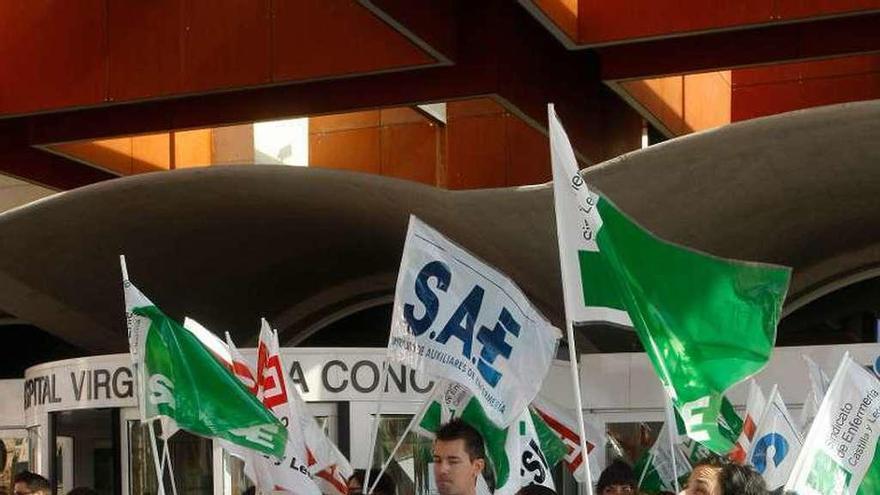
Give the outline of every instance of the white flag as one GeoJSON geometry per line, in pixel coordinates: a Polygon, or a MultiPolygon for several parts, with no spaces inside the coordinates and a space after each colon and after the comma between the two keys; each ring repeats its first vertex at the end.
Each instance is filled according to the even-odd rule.
{"type": "Polygon", "coordinates": [[[300,422],[293,420],[299,417],[298,411],[290,397],[292,388],[288,385],[286,370],[282,363],[277,340],[265,320],[261,323],[260,343],[257,350],[257,361],[256,366],[241,354],[227,333],[227,343],[223,342],[211,332],[194,320],[187,318],[183,326],[198,337],[219,361],[229,368],[250,391],[255,394],[272,413],[288,426],[288,439],[284,457],[280,461],[222,440],[219,444],[230,453],[244,461],[246,476],[252,480],[262,492],[285,491],[301,495],[318,495],[322,492],[311,478],[308,463],[309,458],[304,441],[305,436],[300,422]]]}
{"type": "Polygon", "coordinates": [[[799,419],[802,431],[808,431],[818,411],[825,394],[830,383],[830,380],[823,370],[809,356],[805,355],[803,357],[807,364],[810,379],[811,387],[804,400],[799,419]]]}
{"type": "Polygon", "coordinates": [[[765,409],[765,398],[760,388],[754,379],[750,379],[749,393],[746,405],[746,413],[743,419],[743,425],[742,430],[736,442],[733,450],[730,454],[730,458],[736,463],[743,464],[747,462],[746,455],[749,450],[754,437],[756,428],[761,415],[765,409]]]}
{"type": "Polygon", "coordinates": [[[389,347],[389,360],[403,363],[416,371],[464,384],[480,402],[491,420],[502,427],[516,420],[536,395],[554,357],[561,333],[546,320],[511,280],[449,240],[415,217],[411,216],[396,288],[389,347]]]}
{"type": "Polygon", "coordinates": [[[763,477],[769,490],[774,490],[784,485],[788,478],[802,445],[801,435],[796,425],[790,416],[776,386],[774,386],[758,425],[748,453],[748,460],[763,477]]]}
{"type": "Polygon", "coordinates": [[[802,356],[807,364],[811,384],[811,388],[818,403],[821,403],[830,385],[830,380],[826,374],[813,359],[806,355],[802,356]]]}
{"type": "MultiPolygon", "coordinates": [[[[566,466],[578,482],[585,483],[587,479],[580,441],[580,430],[577,425],[577,420],[575,414],[566,411],[561,407],[537,395],[531,407],[557,435],[567,447],[567,454],[564,459],[566,466]]],[[[598,451],[593,451],[597,446],[604,447],[606,440],[606,434],[599,428],[585,419],[585,431],[587,436],[586,440],[591,473],[598,473],[602,471],[598,459],[598,451]]]]}
{"type": "Polygon", "coordinates": [[[874,495],[880,493],[880,458],[877,451],[877,444],[880,437],[880,384],[875,375],[858,364],[845,354],[829,387],[804,443],[785,488],[801,495],[874,495]]]}

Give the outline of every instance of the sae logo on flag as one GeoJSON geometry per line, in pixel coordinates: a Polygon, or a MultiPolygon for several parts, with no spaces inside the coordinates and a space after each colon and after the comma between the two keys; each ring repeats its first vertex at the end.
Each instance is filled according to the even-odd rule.
{"type": "Polygon", "coordinates": [[[491,419],[499,425],[509,425],[536,395],[553,359],[560,334],[532,305],[512,281],[417,219],[411,218],[396,289],[389,349],[390,359],[407,365],[421,373],[450,380],[466,386],[478,399],[491,419]]]}

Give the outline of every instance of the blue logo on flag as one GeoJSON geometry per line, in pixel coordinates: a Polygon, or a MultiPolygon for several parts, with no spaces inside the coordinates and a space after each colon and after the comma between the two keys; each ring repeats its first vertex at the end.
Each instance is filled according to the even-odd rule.
{"type": "Polygon", "coordinates": [[[787,440],[781,435],[777,433],[770,433],[760,438],[756,443],[754,452],[751,460],[754,467],[760,474],[764,474],[767,468],[767,455],[770,447],[774,446],[774,453],[772,459],[774,467],[780,465],[785,458],[789,450],[789,446],[787,440]]]}

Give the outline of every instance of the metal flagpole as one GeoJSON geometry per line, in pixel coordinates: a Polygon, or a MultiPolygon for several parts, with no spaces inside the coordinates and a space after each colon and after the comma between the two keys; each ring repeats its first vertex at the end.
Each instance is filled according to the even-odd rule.
{"type": "Polygon", "coordinates": [[[164,477],[163,474],[164,472],[163,465],[160,461],[155,436],[154,420],[150,420],[147,422],[148,426],[148,432],[152,449],[154,464],[157,477],[158,487],[158,495],[165,495],[164,477]]]}
{"type": "MultiPolygon", "coordinates": [[[[588,495],[593,495],[593,485],[586,441],[585,421],[584,419],[583,406],[576,355],[573,327],[571,320],[566,317],[568,346],[569,351],[570,367],[576,400],[580,439],[580,446],[582,450],[588,490],[588,495]]],[[[563,284],[564,286],[566,277],[563,270],[563,284]]]]}
{"type": "Polygon", "coordinates": [[[172,460],[170,455],[169,448],[169,443],[170,438],[167,434],[163,426],[162,439],[164,445],[163,452],[163,469],[167,458],[167,462],[170,478],[172,491],[172,495],[177,495],[176,483],[172,460]]]}
{"type": "MultiPolygon", "coordinates": [[[[569,291],[573,286],[569,280],[570,274],[566,273],[563,255],[563,236],[558,234],[561,230],[572,227],[564,225],[558,212],[556,212],[557,236],[561,275],[563,290],[563,298],[566,320],[566,336],[568,344],[570,367],[576,402],[580,437],[580,444],[583,454],[588,490],[588,495],[593,495],[593,486],[586,442],[586,434],[584,420],[583,407],[577,362],[577,355],[572,321],[570,317],[572,313],[569,303],[569,291]]],[[[552,104],[548,104],[548,119],[555,118],[555,110],[552,104]]],[[[556,170],[554,170],[554,181],[559,180],[556,170]]]]}
{"type": "MultiPolygon", "coordinates": [[[[378,430],[382,407],[385,397],[388,378],[388,358],[387,351],[383,364],[380,381],[379,400],[376,406],[376,411],[373,420],[369,456],[367,462],[364,483],[364,487],[369,487],[370,477],[378,434],[378,430]]],[[[391,338],[389,334],[389,343],[391,338]]]]}
{"type": "Polygon", "coordinates": [[[383,464],[372,486],[364,484],[369,490],[364,491],[365,495],[370,495],[387,469],[394,457],[394,456],[413,427],[413,426],[422,416],[430,403],[433,392],[437,385],[436,380],[430,391],[427,399],[416,413],[399,439],[397,443],[383,464]]]}
{"type": "Polygon", "coordinates": [[[673,483],[676,494],[680,491],[678,480],[678,476],[676,454],[674,442],[674,438],[677,434],[677,425],[673,410],[672,399],[667,396],[664,389],[664,395],[666,396],[665,405],[667,421],[667,432],[669,440],[670,455],[672,459],[673,483]]]}

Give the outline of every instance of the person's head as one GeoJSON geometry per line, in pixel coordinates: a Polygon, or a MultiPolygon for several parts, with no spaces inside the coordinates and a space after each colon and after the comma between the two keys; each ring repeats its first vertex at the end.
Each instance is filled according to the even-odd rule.
{"type": "Polygon", "coordinates": [[[528,485],[522,487],[517,491],[515,495],[558,495],[555,491],[545,486],[532,483],[528,485]]]}
{"type": "MultiPolygon", "coordinates": [[[[380,472],[378,469],[371,469],[369,481],[371,485],[376,485],[372,492],[376,495],[394,495],[396,491],[396,485],[387,472],[382,475],[378,482],[375,481],[380,472]]],[[[361,495],[367,490],[364,486],[364,482],[366,474],[366,470],[357,468],[347,482],[348,490],[349,495],[361,495]]]]}
{"type": "Polygon", "coordinates": [[[765,482],[761,475],[750,466],[728,463],[722,467],[719,478],[721,486],[721,495],[766,495],[768,492],[765,482]]]}
{"type": "Polygon", "coordinates": [[[722,495],[720,480],[720,475],[723,465],[719,459],[715,458],[710,458],[699,463],[694,466],[687,483],[684,493],[687,495],[722,495]]]}
{"type": "Polygon", "coordinates": [[[596,495],[629,495],[635,493],[636,485],[636,481],[633,471],[630,466],[621,460],[617,459],[604,469],[600,475],[596,488],[596,495]]]}
{"type": "Polygon", "coordinates": [[[50,485],[47,479],[35,473],[24,471],[14,476],[13,480],[14,488],[14,495],[35,495],[40,494],[45,495],[49,495],[50,491],[50,485]]]}
{"type": "Polygon", "coordinates": [[[485,465],[483,440],[478,432],[472,427],[459,419],[454,419],[440,428],[436,433],[433,448],[433,468],[438,491],[442,495],[473,495],[476,490],[476,482],[485,465]]]}

